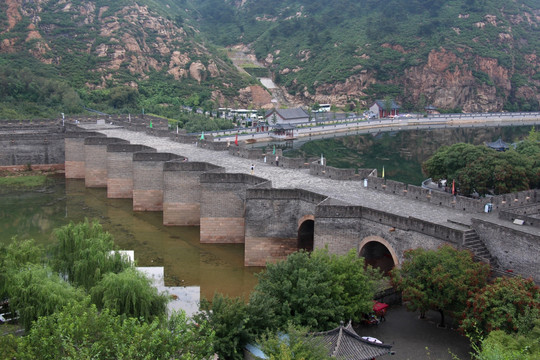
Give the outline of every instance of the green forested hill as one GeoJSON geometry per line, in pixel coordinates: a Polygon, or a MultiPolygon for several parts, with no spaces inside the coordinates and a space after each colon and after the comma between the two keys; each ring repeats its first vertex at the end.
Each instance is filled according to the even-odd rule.
{"type": "Polygon", "coordinates": [[[357,106],[366,107],[375,98],[395,97],[405,109],[421,110],[430,103],[444,111],[466,111],[537,110],[540,99],[540,0],[390,0],[386,1],[364,0],[120,0],[29,1],[0,0],[0,118],[35,117],[82,111],[84,106],[107,112],[147,111],[172,117],[181,104],[211,107],[236,105],[247,107],[254,104],[254,96],[247,87],[257,81],[238,71],[227,57],[225,48],[239,45],[246,47],[268,68],[275,81],[285,89],[292,103],[331,103],[341,107],[357,106]]]}
{"type": "MultiPolygon", "coordinates": [[[[540,82],[538,57],[540,53],[540,2],[533,0],[452,0],[448,1],[434,0],[345,0],[333,1],[311,0],[249,0],[239,7],[232,7],[233,1],[213,0],[201,0],[193,3],[208,17],[200,19],[202,29],[212,41],[224,46],[242,42],[251,44],[258,58],[264,59],[271,55],[270,61],[279,83],[285,85],[292,94],[307,92],[312,96],[331,91],[332,87],[320,86],[345,81],[356,75],[367,73],[371,76],[361,90],[351,97],[381,98],[387,95],[397,96],[411,107],[420,102],[436,102],[438,96],[432,88],[417,93],[408,90],[407,71],[425,66],[431,52],[443,49],[457,56],[460,62],[447,64],[453,72],[461,70],[469,71],[473,78],[473,85],[492,87],[499,105],[487,110],[510,110],[538,108],[538,89],[540,82]],[[478,57],[497,61],[490,66],[480,65],[478,57]]],[[[453,102],[454,108],[464,108],[462,99],[453,102]]],[[[438,101],[443,108],[444,101],[438,101]]]]}

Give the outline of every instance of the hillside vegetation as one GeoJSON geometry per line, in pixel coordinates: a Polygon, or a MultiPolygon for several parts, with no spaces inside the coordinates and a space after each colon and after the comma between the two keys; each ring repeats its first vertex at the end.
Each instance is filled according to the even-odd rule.
{"type": "MultiPolygon", "coordinates": [[[[270,72],[276,83],[285,89],[290,103],[299,104],[328,103],[347,108],[368,106],[376,98],[394,97],[406,109],[421,110],[431,103],[443,111],[497,111],[538,110],[540,98],[540,2],[533,0],[452,0],[448,1],[426,0],[342,0],[338,1],[304,0],[120,0],[30,1],[0,0],[0,118],[56,116],[61,112],[70,113],[83,112],[85,107],[107,112],[150,112],[174,118],[181,104],[213,108],[220,106],[264,106],[254,103],[255,78],[235,68],[227,56],[226,47],[248,49],[270,72]]],[[[264,70],[249,70],[255,76],[268,73],[264,70]]]]}

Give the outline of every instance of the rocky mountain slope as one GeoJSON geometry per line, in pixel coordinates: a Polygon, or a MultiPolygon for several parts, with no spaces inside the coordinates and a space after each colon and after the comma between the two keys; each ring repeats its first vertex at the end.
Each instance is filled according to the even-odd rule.
{"type": "Polygon", "coordinates": [[[251,46],[258,58],[273,71],[277,83],[286,87],[290,93],[301,102],[314,102],[344,105],[359,102],[363,107],[374,99],[389,96],[396,97],[407,108],[421,109],[430,103],[443,110],[467,111],[538,110],[540,81],[539,71],[540,41],[540,2],[533,0],[448,0],[393,0],[385,1],[363,0],[331,2],[319,0],[246,0],[242,1],[200,0],[196,6],[208,16],[200,18],[201,28],[214,41],[223,45],[235,45],[238,41],[251,46]],[[228,14],[219,21],[220,14],[228,14]]]}
{"type": "MultiPolygon", "coordinates": [[[[204,102],[220,103],[233,102],[241,93],[245,103],[252,103],[252,91],[261,91],[253,79],[238,72],[223,52],[197,39],[197,30],[182,23],[182,18],[173,15],[180,10],[172,8],[174,2],[161,1],[152,6],[153,1],[83,1],[47,0],[24,1],[20,0],[1,0],[0,5],[0,73],[6,81],[5,87],[32,87],[32,82],[14,75],[19,71],[28,72],[30,77],[53,79],[75,89],[79,98],[73,100],[82,105],[104,109],[108,107],[155,108],[160,104],[165,107],[191,97],[191,105],[203,106],[204,102]],[[115,97],[116,101],[102,106],[110,97],[115,97]]],[[[17,99],[18,93],[5,88],[3,96],[17,99]]]]}
{"type": "Polygon", "coordinates": [[[367,107],[376,98],[395,97],[404,109],[421,110],[430,103],[443,111],[495,111],[538,110],[540,98],[540,3],[536,0],[390,0],[383,2],[372,0],[196,0],[0,0],[0,118],[82,111],[83,106],[110,112],[146,111],[173,117],[181,105],[214,108],[226,106],[259,107],[272,106],[272,98],[254,77],[269,76],[284,90],[284,101],[292,105],[320,103],[330,103],[351,109],[367,107]],[[226,55],[240,48],[263,68],[246,63],[246,71],[240,71],[226,55]]]}

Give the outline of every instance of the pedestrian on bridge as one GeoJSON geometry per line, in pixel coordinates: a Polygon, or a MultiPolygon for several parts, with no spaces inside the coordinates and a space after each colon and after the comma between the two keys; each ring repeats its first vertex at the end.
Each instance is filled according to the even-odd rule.
{"type": "Polygon", "coordinates": [[[276,166],[279,166],[279,156],[276,155],[275,162],[276,160],[276,166]]]}
{"type": "Polygon", "coordinates": [[[254,164],[251,164],[251,175],[255,174],[254,173],[254,164]]]}

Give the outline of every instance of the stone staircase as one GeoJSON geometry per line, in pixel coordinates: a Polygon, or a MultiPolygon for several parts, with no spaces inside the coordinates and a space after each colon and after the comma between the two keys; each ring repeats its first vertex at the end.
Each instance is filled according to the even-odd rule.
{"type": "Polygon", "coordinates": [[[464,231],[464,237],[463,246],[472,252],[477,260],[485,262],[493,266],[496,259],[492,257],[489,251],[474,229],[469,229],[464,231]]]}
{"type": "Polygon", "coordinates": [[[474,229],[469,229],[464,231],[464,236],[463,247],[471,251],[474,255],[475,260],[484,262],[490,265],[492,278],[504,276],[516,276],[512,273],[508,272],[501,268],[499,263],[497,259],[493,257],[487,248],[484,243],[474,229]]]}

